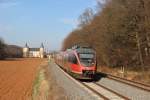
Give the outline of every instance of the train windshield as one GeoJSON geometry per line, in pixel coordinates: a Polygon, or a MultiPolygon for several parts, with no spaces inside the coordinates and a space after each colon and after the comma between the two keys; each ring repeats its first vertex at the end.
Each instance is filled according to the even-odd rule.
{"type": "Polygon", "coordinates": [[[93,53],[80,53],[79,56],[81,64],[88,67],[91,66],[93,66],[95,63],[95,57],[93,53]]]}

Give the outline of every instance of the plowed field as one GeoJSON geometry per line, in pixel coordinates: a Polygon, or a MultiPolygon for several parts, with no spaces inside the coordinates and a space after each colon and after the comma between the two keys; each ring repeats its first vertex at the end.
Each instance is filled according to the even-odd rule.
{"type": "Polygon", "coordinates": [[[40,65],[44,60],[33,58],[35,59],[12,59],[8,60],[0,61],[0,100],[31,100],[32,89],[32,85],[33,85],[37,70],[40,65]]]}

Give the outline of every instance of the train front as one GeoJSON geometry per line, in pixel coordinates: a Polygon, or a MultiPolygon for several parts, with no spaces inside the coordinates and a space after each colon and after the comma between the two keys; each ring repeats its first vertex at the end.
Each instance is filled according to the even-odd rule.
{"type": "Polygon", "coordinates": [[[97,67],[96,69],[97,65],[96,67],[97,63],[96,65],[97,61],[96,63],[96,52],[91,48],[81,48],[77,50],[78,57],[80,66],[80,70],[82,71],[82,79],[93,79],[94,76],[96,72],[97,67]]]}

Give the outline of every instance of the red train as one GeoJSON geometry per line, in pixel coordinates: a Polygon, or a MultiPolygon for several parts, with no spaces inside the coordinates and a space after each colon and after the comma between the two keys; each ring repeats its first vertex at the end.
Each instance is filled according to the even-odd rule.
{"type": "Polygon", "coordinates": [[[55,56],[55,62],[65,70],[70,73],[76,78],[81,79],[93,79],[94,76],[96,72],[97,67],[96,64],[97,66],[96,58],[96,54],[95,50],[90,47],[76,46],[75,45],[72,49],[68,49],[67,51],[57,53],[55,56]]]}

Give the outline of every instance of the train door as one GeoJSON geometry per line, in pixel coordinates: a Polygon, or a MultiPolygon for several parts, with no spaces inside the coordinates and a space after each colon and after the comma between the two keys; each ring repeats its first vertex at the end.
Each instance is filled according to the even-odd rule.
{"type": "Polygon", "coordinates": [[[70,67],[71,71],[76,73],[80,72],[80,69],[78,61],[76,56],[74,55],[76,54],[70,54],[69,57],[70,67]]]}

